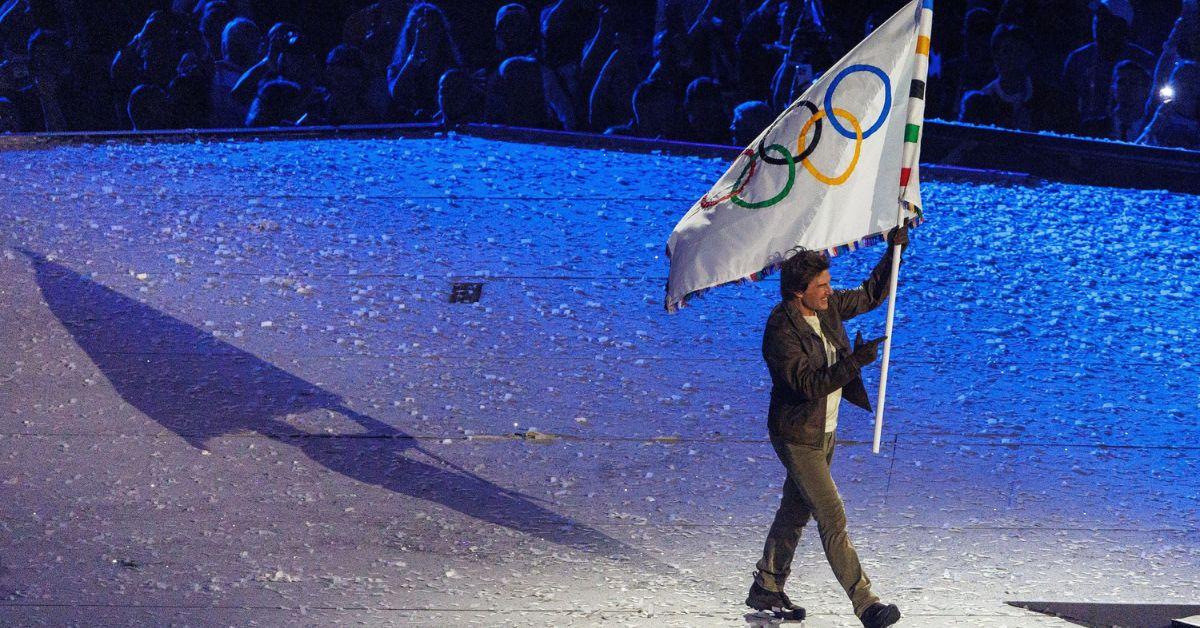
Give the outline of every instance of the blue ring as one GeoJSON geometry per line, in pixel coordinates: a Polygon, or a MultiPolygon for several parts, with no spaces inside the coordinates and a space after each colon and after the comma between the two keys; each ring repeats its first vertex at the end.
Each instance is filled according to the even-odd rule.
{"type": "Polygon", "coordinates": [[[876,66],[861,64],[855,64],[847,67],[840,71],[830,84],[824,96],[824,109],[830,114],[825,117],[838,133],[849,139],[857,139],[856,135],[848,130],[839,123],[836,116],[832,115],[833,109],[832,100],[833,94],[842,79],[854,72],[863,71],[872,73],[879,77],[883,83],[885,95],[885,102],[877,120],[861,134],[863,139],[868,137],[881,127],[886,118],[891,106],[892,99],[890,81],[886,73],[876,66]]]}

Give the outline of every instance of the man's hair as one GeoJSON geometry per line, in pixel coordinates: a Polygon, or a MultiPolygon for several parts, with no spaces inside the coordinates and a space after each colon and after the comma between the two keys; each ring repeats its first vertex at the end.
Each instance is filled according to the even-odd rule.
{"type": "Polygon", "coordinates": [[[801,250],[783,262],[781,267],[780,290],[781,296],[785,301],[794,298],[797,293],[802,293],[807,289],[808,285],[816,276],[830,268],[829,258],[817,251],[801,250]]]}

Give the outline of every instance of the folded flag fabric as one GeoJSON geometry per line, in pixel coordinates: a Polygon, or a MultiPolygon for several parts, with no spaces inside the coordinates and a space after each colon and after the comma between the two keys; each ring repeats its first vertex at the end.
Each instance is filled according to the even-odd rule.
{"type": "Polygon", "coordinates": [[[799,249],[825,251],[831,254],[873,243],[902,220],[914,225],[922,217],[918,175],[919,149],[929,51],[932,0],[912,0],[828,70],[746,148],[710,190],[695,203],[673,230],[666,244],[670,267],[665,305],[672,312],[696,295],[718,285],[756,279],[774,270],[799,249]]]}

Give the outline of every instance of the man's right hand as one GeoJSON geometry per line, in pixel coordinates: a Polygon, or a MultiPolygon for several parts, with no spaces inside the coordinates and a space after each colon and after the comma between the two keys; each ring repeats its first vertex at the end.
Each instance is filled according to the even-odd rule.
{"type": "Polygon", "coordinates": [[[855,345],[851,357],[860,369],[876,360],[878,352],[878,345],[886,339],[886,335],[864,343],[862,338],[861,331],[856,333],[855,345]]]}

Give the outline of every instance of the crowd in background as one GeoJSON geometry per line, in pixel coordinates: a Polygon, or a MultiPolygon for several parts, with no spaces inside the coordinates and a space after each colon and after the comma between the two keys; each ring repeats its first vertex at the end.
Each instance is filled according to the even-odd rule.
{"type": "MultiPolygon", "coordinates": [[[[123,0],[0,0],[0,132],[439,122],[445,124],[478,122],[745,146],[829,66],[902,5],[906,0],[821,1],[817,0],[529,0],[517,3],[482,0],[123,0]]],[[[966,0],[937,3],[926,117],[1200,149],[1200,11],[1193,0],[966,0]]]]}

